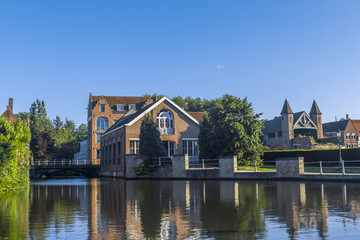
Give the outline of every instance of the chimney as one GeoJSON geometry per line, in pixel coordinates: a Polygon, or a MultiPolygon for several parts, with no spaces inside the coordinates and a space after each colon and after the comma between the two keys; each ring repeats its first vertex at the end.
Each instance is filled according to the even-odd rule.
{"type": "Polygon", "coordinates": [[[9,108],[12,113],[13,111],[13,98],[9,98],[9,108]]]}
{"type": "Polygon", "coordinates": [[[346,115],[346,120],[350,119],[349,118],[349,115],[347,113],[346,115]]]}

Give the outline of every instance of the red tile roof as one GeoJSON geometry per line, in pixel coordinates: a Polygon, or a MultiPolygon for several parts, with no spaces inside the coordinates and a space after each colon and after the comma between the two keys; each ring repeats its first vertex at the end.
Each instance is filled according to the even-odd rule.
{"type": "Polygon", "coordinates": [[[202,122],[204,117],[205,112],[188,112],[191,116],[195,118],[197,121],[202,122]]]}

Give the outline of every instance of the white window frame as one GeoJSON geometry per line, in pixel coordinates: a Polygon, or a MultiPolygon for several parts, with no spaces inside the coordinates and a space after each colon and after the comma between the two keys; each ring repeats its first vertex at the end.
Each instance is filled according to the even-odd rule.
{"type": "Polygon", "coordinates": [[[117,109],[115,110],[120,111],[124,111],[124,105],[122,104],[117,104],[116,107],[117,109]]]}
{"type": "Polygon", "coordinates": [[[167,135],[174,134],[174,120],[173,113],[170,111],[166,109],[162,110],[157,114],[157,124],[161,135],[167,135]]]}
{"type": "Polygon", "coordinates": [[[139,152],[139,145],[140,139],[138,138],[130,138],[130,142],[129,147],[130,154],[138,154],[139,152]]]}
{"type": "Polygon", "coordinates": [[[102,117],[98,117],[96,121],[96,130],[101,130],[99,131],[107,130],[109,127],[109,119],[107,117],[101,116],[102,117]],[[100,121],[100,128],[98,128],[98,122],[100,118],[101,120],[101,118],[105,120],[101,122],[104,122],[104,126],[103,130],[102,127],[101,127],[102,125],[100,121]],[[105,119],[107,119],[107,128],[105,124],[106,123],[105,119]]]}

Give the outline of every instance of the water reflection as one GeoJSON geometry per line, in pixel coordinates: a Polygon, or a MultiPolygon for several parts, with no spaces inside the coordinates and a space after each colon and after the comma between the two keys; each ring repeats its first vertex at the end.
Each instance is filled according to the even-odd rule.
{"type": "Polygon", "coordinates": [[[302,239],[309,238],[326,239],[346,236],[355,238],[359,235],[360,191],[357,184],[328,183],[272,182],[195,181],[127,181],[116,179],[73,179],[71,180],[46,180],[33,183],[30,188],[20,191],[0,194],[0,238],[19,239],[168,239],[203,239],[207,238],[218,239],[302,239]]]}

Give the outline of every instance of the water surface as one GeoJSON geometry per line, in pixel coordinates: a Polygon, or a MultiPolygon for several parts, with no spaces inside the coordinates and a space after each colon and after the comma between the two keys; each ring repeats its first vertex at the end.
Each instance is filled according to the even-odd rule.
{"type": "Polygon", "coordinates": [[[0,193],[0,239],[341,239],[360,239],[360,189],[357,183],[282,182],[278,181],[256,182],[234,181],[169,181],[159,180],[130,181],[106,178],[102,179],[84,179],[44,180],[33,182],[28,189],[7,193],[0,193]]]}

